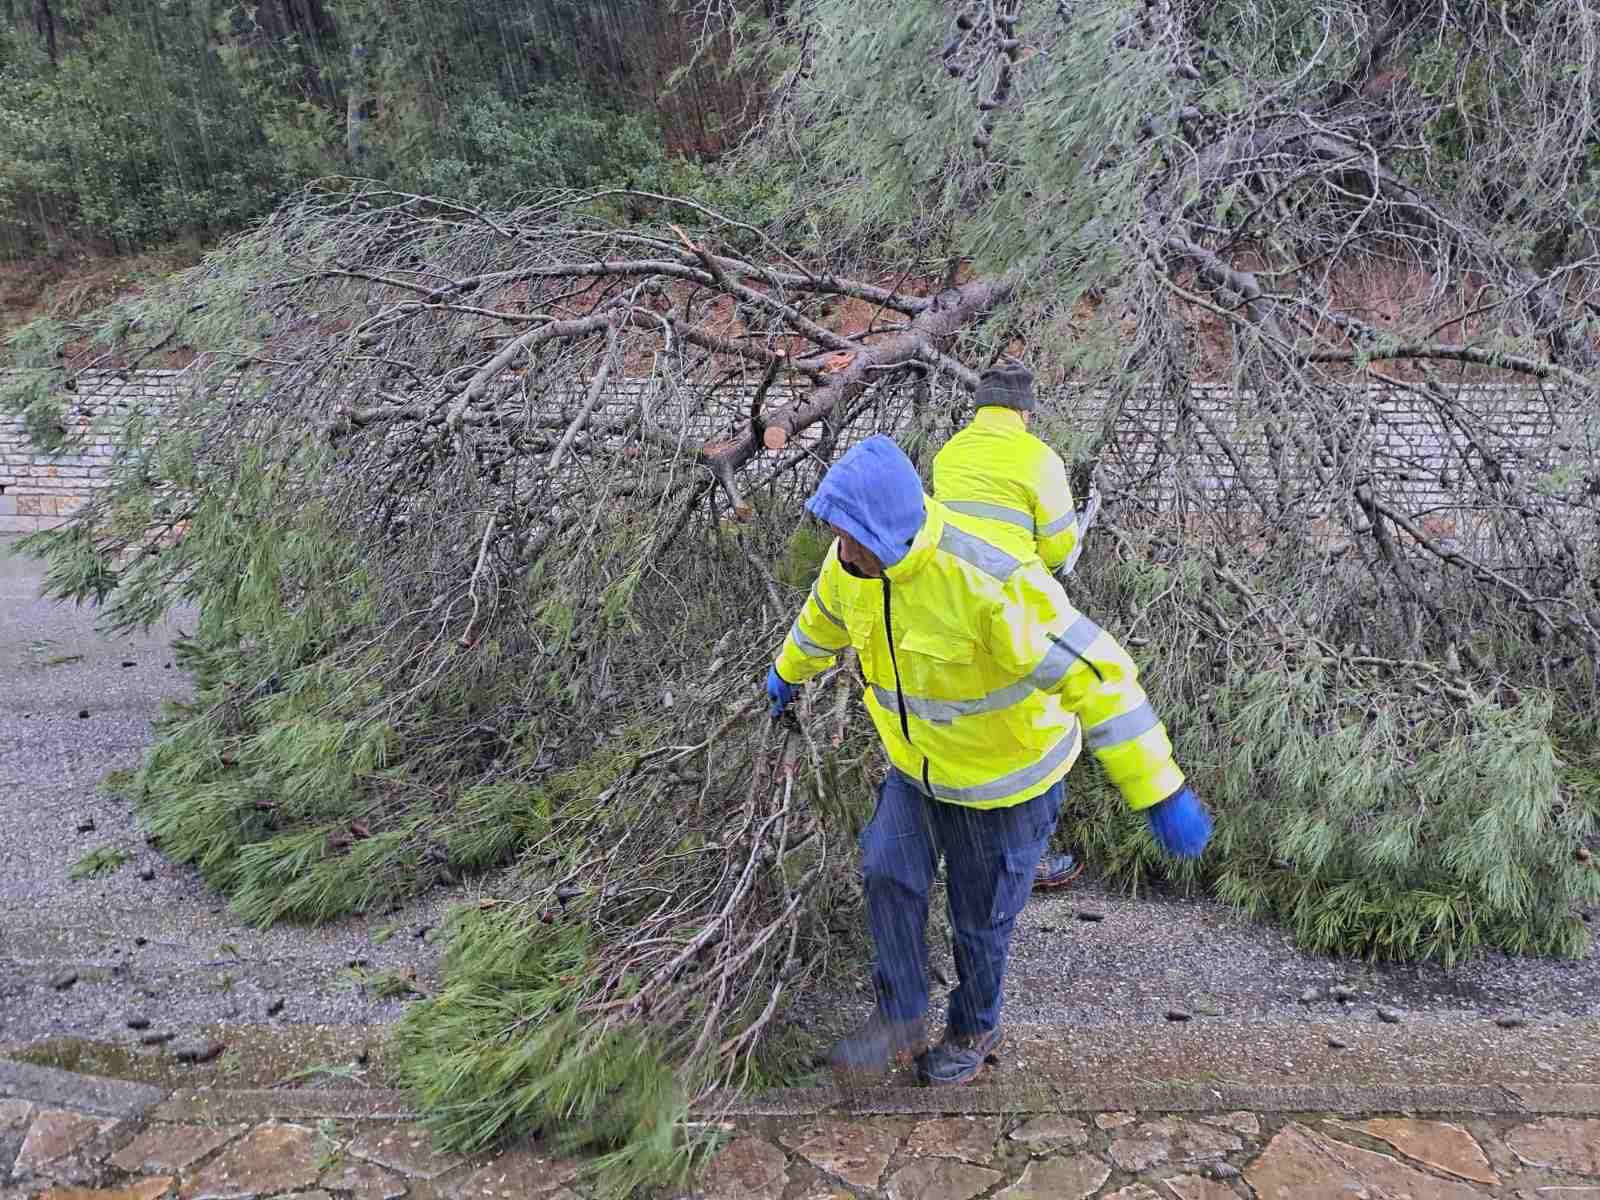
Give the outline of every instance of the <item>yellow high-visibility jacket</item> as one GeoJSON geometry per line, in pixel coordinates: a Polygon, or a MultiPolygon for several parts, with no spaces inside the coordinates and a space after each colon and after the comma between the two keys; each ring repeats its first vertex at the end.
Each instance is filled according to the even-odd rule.
{"type": "Polygon", "coordinates": [[[1135,665],[1117,641],[1072,607],[1061,587],[1032,553],[1015,556],[987,539],[989,528],[927,499],[924,520],[903,555],[876,581],[853,575],[840,562],[835,541],[775,663],[782,677],[798,684],[825,670],[846,647],[855,647],[866,682],[865,702],[893,765],[943,801],[978,808],[1006,807],[1029,800],[1063,778],[1087,742],[1132,809],[1148,808],[1176,792],[1184,782],[1166,732],[1138,682],[1135,665]]]}
{"type": "Polygon", "coordinates": [[[1036,552],[1051,572],[1073,563],[1080,548],[1078,525],[1065,464],[1053,449],[1027,430],[1019,412],[1005,407],[987,406],[979,408],[970,424],[950,438],[933,459],[931,480],[935,498],[962,515],[987,522],[984,535],[1018,558],[1036,552]]]}

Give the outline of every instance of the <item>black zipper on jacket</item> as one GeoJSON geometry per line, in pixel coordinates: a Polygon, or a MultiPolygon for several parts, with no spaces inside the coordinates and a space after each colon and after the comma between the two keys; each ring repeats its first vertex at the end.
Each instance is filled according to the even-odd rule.
{"type": "Polygon", "coordinates": [[[911,743],[907,710],[904,698],[895,649],[892,621],[891,602],[891,587],[888,577],[883,577],[883,603],[886,639],[895,679],[898,711],[903,734],[907,742],[911,743]]]}
{"type": "MultiPolygon", "coordinates": [[[[885,634],[895,678],[897,706],[903,734],[908,744],[914,747],[914,743],[910,736],[908,716],[895,649],[892,621],[890,580],[885,575],[882,580],[885,634]]],[[[929,777],[929,760],[924,754],[922,768],[922,782],[927,796],[932,799],[933,791],[929,777]]]]}

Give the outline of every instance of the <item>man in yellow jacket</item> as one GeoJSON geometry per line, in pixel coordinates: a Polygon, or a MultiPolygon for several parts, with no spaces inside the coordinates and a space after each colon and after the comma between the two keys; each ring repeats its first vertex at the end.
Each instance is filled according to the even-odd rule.
{"type": "Polygon", "coordinates": [[[797,686],[826,669],[846,647],[855,647],[867,685],[864,700],[892,765],[861,841],[868,921],[876,949],[877,1011],[867,1024],[835,1046],[829,1060],[837,1072],[879,1075],[895,1060],[914,1055],[924,1082],[961,1084],[975,1077],[1001,1042],[1001,993],[1012,930],[1062,803],[1064,777],[1086,743],[1133,809],[1147,811],[1153,835],[1170,854],[1196,856],[1209,838],[1210,822],[1173,759],[1169,740],[1137,680],[1134,663],[1112,638],[1072,608],[1061,588],[1035,556],[1016,557],[985,538],[975,523],[923,494],[914,466],[887,437],[872,437],[849,450],[828,472],[807,506],[837,537],[769,675],[766,685],[775,717],[792,701],[797,686]],[[929,997],[925,936],[929,890],[941,853],[946,861],[948,898],[959,984],[949,999],[944,1039],[929,1051],[924,1023],[929,997]]]}
{"type": "Polygon", "coordinates": [[[947,441],[932,462],[933,495],[952,510],[985,522],[984,535],[1019,558],[1035,552],[1051,573],[1069,573],[1081,549],[1080,532],[1065,464],[1057,452],[1027,429],[1034,403],[1033,374],[1021,364],[985,370],[978,380],[973,421],[947,441]]]}
{"type": "MultiPolygon", "coordinates": [[[[1033,374],[1020,364],[986,370],[979,378],[974,419],[939,451],[932,463],[933,495],[948,508],[981,523],[982,535],[1020,560],[1036,554],[1051,573],[1069,573],[1081,550],[1080,531],[1064,461],[1053,449],[1026,428],[1034,405],[1033,374]]],[[[1066,886],[1081,873],[1082,867],[1071,853],[1043,853],[1035,872],[1032,886],[1038,891],[1066,886]]]]}

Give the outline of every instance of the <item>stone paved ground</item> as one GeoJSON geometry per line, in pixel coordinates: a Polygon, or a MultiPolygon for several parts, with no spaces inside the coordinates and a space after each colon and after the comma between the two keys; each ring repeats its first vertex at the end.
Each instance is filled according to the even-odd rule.
{"type": "MultiPolygon", "coordinates": [[[[1600,1120],[1581,1112],[1415,1115],[1346,1113],[1075,1111],[946,1116],[834,1112],[737,1119],[721,1125],[728,1141],[682,1200],[1277,1200],[1600,1200],[1600,1120]]],[[[191,1091],[167,1097],[143,1085],[121,1084],[151,1097],[133,1107],[101,1092],[86,1092],[89,1110],[64,1105],[57,1087],[44,1099],[0,1098],[0,1197],[4,1200],[236,1200],[274,1196],[360,1200],[584,1200],[592,1194],[579,1161],[557,1158],[531,1142],[491,1156],[465,1157],[435,1153],[425,1132],[398,1113],[372,1118],[402,1101],[389,1093],[191,1091]]],[[[1555,1107],[1573,1110],[1596,1092],[1571,1088],[1555,1107]]]]}
{"type": "Polygon", "coordinates": [[[1600,1120],[1559,1117],[1503,1119],[1272,1115],[1237,1111],[1207,1115],[1116,1112],[967,1117],[784,1120],[739,1131],[700,1182],[706,1200],[821,1200],[871,1196],[899,1200],[1089,1200],[1239,1200],[1353,1200],[1471,1200],[1482,1197],[1600,1200],[1600,1120]]]}

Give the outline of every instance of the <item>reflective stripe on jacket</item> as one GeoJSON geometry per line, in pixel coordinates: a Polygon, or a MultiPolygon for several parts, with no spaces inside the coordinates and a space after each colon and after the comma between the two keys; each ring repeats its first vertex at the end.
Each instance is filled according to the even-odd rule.
{"type": "Polygon", "coordinates": [[[1026,429],[1020,413],[1010,409],[987,405],[978,409],[971,423],[949,439],[933,459],[931,478],[934,496],[957,513],[989,523],[983,534],[1018,558],[1035,552],[1053,573],[1074,558],[1080,536],[1065,464],[1056,452],[1026,429]]]}
{"type": "Polygon", "coordinates": [[[822,672],[845,647],[855,647],[866,682],[865,703],[893,764],[941,800],[978,808],[1005,807],[1028,800],[1064,777],[1086,742],[1133,809],[1149,807],[1176,792],[1183,783],[1165,729],[1152,710],[1128,655],[1116,641],[1074,608],[1036,556],[1017,557],[986,538],[990,528],[928,500],[924,522],[902,559],[887,568],[883,580],[865,580],[846,572],[833,546],[786,640],[776,664],[782,677],[798,684],[822,672]]]}

